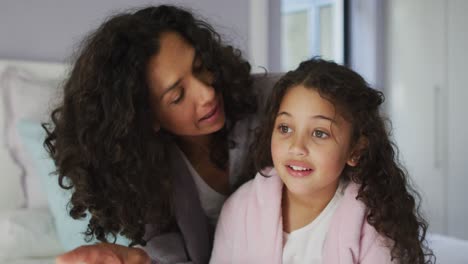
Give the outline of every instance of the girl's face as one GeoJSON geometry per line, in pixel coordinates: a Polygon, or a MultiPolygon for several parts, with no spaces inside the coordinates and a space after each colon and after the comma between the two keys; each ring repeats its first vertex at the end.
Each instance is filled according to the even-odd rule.
{"type": "Polygon", "coordinates": [[[338,185],[340,175],[347,163],[351,166],[357,165],[351,157],[352,150],[350,146],[352,128],[351,124],[335,111],[333,104],[321,97],[315,89],[305,87],[302,85],[289,88],[282,100],[277,115],[272,135],[271,146],[272,159],[275,167],[286,187],[289,195],[313,198],[333,195],[338,185]]]}
{"type": "Polygon", "coordinates": [[[173,32],[166,32],[161,35],[160,40],[160,52],[150,60],[148,71],[148,75],[152,108],[155,113],[157,120],[153,120],[156,131],[161,127],[174,134],[183,137],[193,137],[207,135],[217,131],[223,127],[225,120],[224,107],[222,97],[218,94],[212,86],[213,80],[212,74],[203,68],[200,59],[196,57],[195,50],[180,34],[173,32]]]}

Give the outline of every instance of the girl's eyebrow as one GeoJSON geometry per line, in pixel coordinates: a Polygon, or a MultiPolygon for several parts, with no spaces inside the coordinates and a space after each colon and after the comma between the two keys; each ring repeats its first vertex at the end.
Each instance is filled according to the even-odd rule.
{"type": "Polygon", "coordinates": [[[309,118],[316,119],[322,119],[327,120],[333,123],[336,123],[336,121],[332,118],[322,115],[314,115],[316,116],[312,116],[309,118]]]}
{"type": "MultiPolygon", "coordinates": [[[[324,115],[313,115],[309,117],[311,118],[309,119],[318,119],[327,120],[333,123],[337,123],[336,122],[333,118],[328,117],[324,115]]],[[[284,116],[291,117],[293,116],[289,113],[285,111],[281,111],[283,112],[279,112],[276,117],[279,118],[277,117],[284,116]]]]}

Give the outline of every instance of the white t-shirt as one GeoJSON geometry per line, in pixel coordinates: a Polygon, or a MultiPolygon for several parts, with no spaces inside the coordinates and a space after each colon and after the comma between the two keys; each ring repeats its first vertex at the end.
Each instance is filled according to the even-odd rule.
{"type": "Polygon", "coordinates": [[[345,186],[341,181],[334,196],[323,210],[312,222],[305,226],[290,233],[283,232],[283,264],[296,264],[300,263],[317,264],[322,264],[322,252],[323,246],[326,236],[332,217],[342,198],[345,186]]]}
{"type": "Polygon", "coordinates": [[[205,182],[194,168],[188,159],[183,152],[179,148],[179,152],[180,152],[183,159],[186,164],[188,169],[194,180],[199,196],[202,208],[209,220],[210,225],[214,228],[216,225],[220,212],[222,208],[223,204],[228,196],[221,194],[212,188],[205,182]]]}

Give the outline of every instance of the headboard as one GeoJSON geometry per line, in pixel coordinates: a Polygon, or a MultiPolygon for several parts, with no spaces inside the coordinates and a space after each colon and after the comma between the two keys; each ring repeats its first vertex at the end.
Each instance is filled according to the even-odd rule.
{"type": "Polygon", "coordinates": [[[20,67],[29,71],[39,76],[47,78],[56,78],[59,76],[65,76],[67,69],[67,65],[63,63],[53,62],[41,62],[35,61],[13,60],[8,60],[0,59],[0,75],[4,69],[10,65],[20,67]]]}

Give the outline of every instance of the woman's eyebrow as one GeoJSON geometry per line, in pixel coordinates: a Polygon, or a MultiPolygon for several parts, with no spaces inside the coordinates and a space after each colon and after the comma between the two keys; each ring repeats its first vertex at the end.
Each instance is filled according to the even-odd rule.
{"type": "Polygon", "coordinates": [[[292,117],[292,115],[285,111],[283,111],[279,113],[278,112],[277,117],[283,116],[292,117]]]}
{"type": "Polygon", "coordinates": [[[166,93],[167,94],[170,91],[174,89],[181,83],[182,79],[178,79],[178,80],[163,91],[163,92],[160,96],[159,100],[163,100],[162,99],[166,93]]]}

